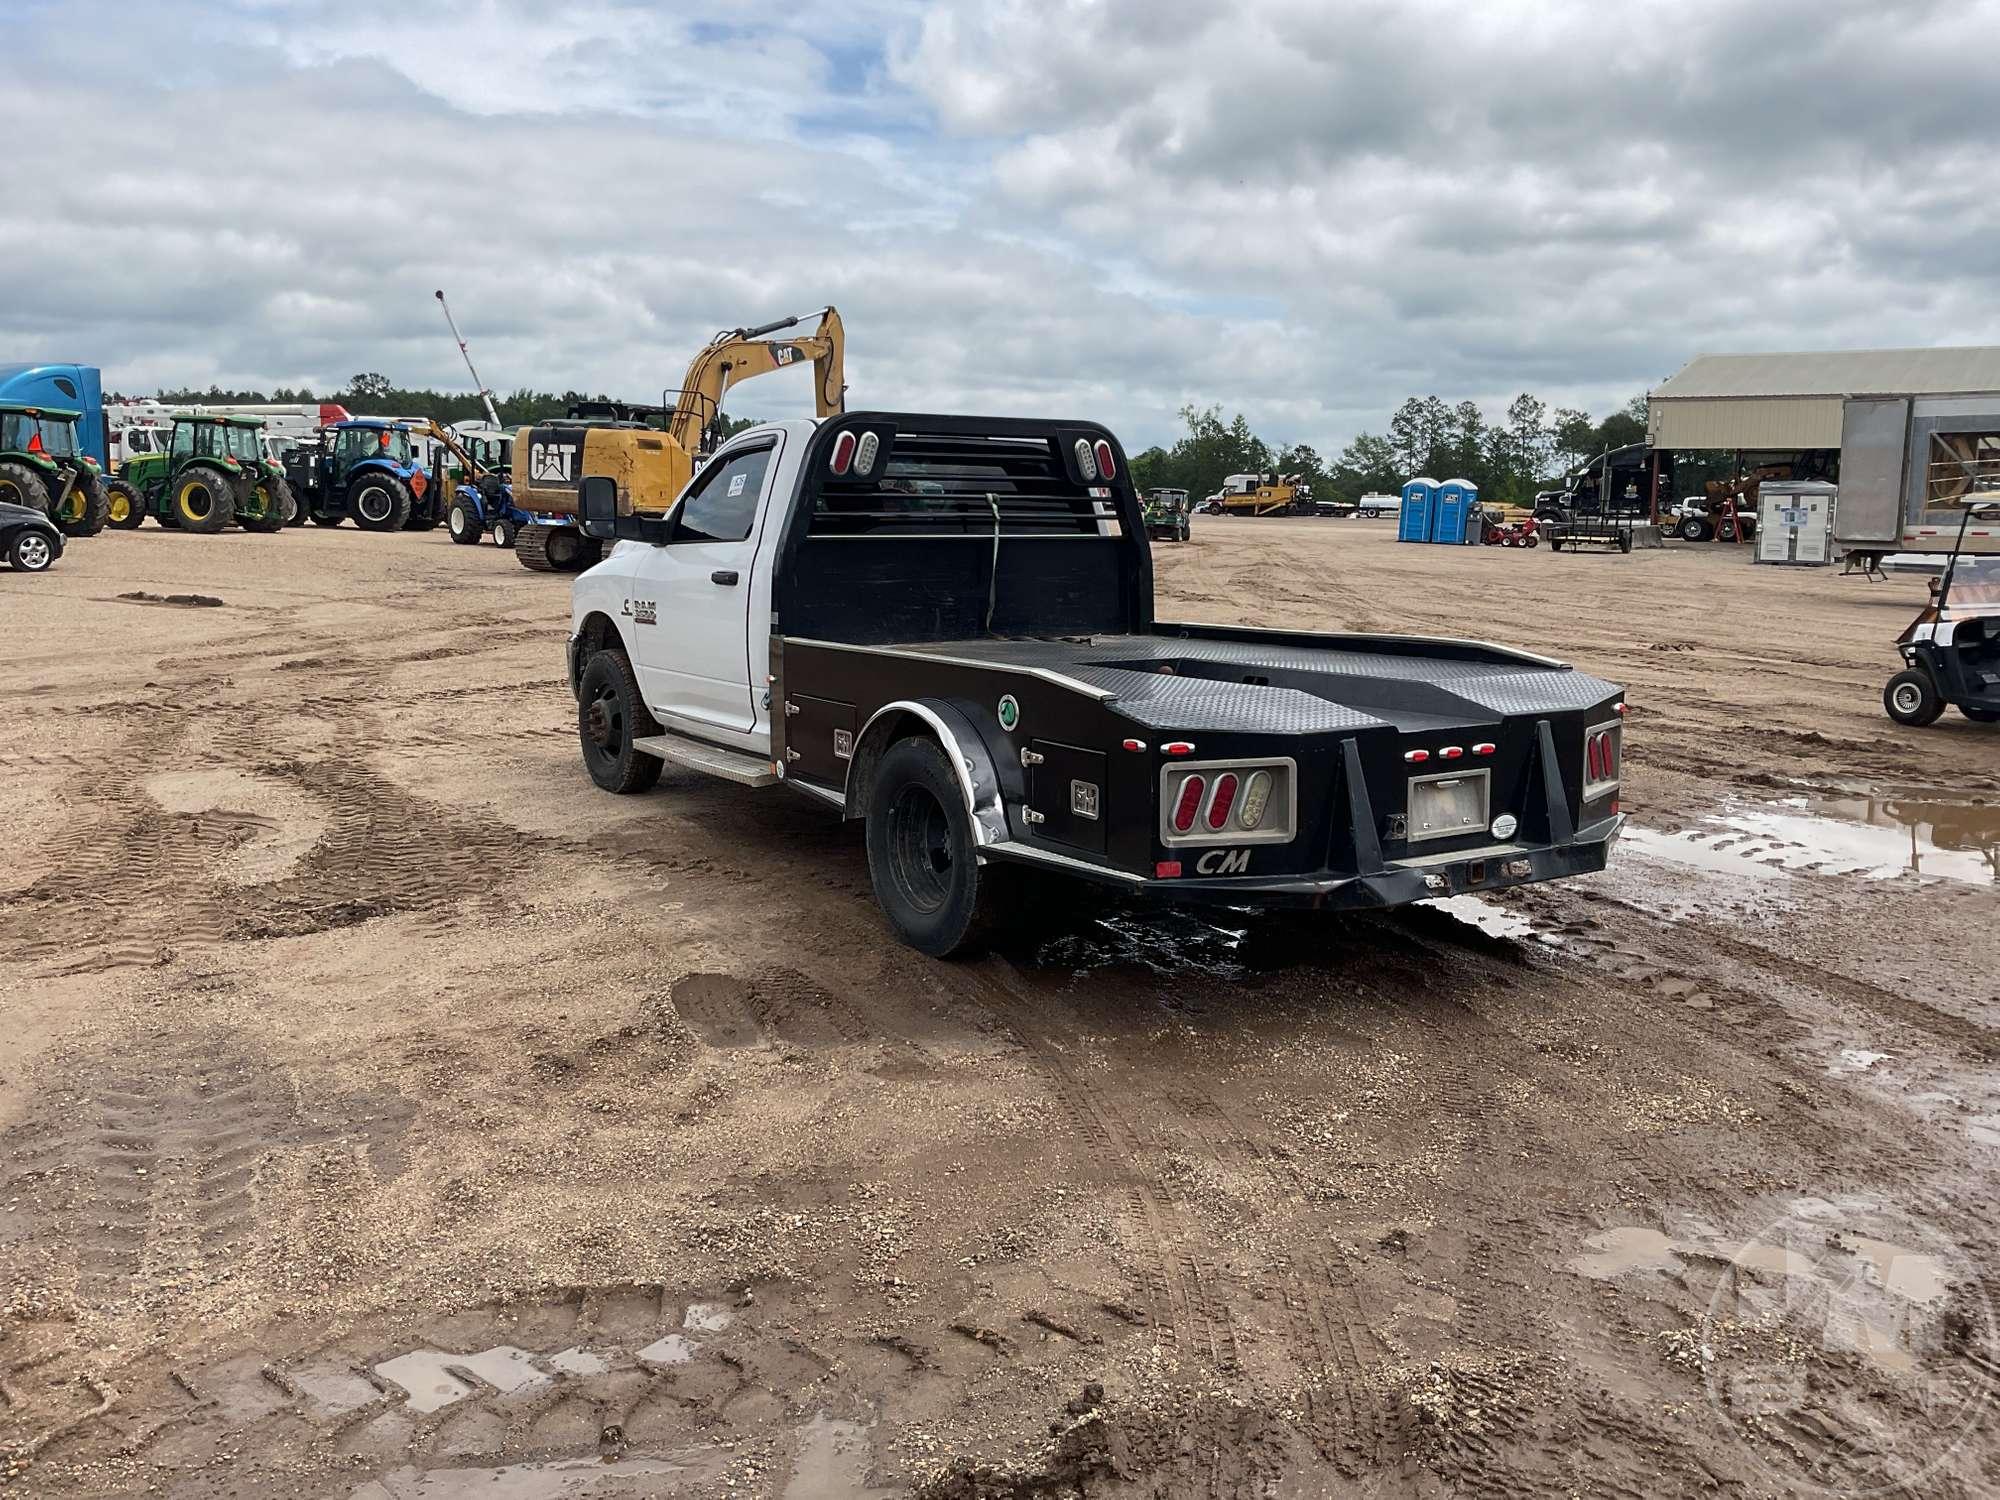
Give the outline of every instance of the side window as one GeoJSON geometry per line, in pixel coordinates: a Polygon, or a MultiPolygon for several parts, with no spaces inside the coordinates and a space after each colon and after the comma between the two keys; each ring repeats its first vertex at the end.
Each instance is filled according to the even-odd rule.
{"type": "Polygon", "coordinates": [[[193,424],[177,423],[173,429],[172,446],[172,455],[177,458],[185,458],[193,453],[193,424]]]}
{"type": "Polygon", "coordinates": [[[54,377],[53,383],[64,396],[72,400],[80,399],[77,386],[65,377],[54,377]]]}
{"type": "Polygon", "coordinates": [[[739,541],[747,539],[753,527],[760,493],[775,448],[769,445],[735,453],[718,460],[695,484],[680,506],[672,541],[739,541]]]}

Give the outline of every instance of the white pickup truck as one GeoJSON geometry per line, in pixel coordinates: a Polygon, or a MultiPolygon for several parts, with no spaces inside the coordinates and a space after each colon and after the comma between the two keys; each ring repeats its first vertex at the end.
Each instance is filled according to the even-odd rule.
{"type": "Polygon", "coordinates": [[[1070,875],[1169,900],[1322,908],[1375,907],[1601,869],[1621,825],[1622,690],[1549,659],[1470,641],[1262,630],[1156,621],[1146,524],[1115,438],[1091,423],[865,412],[762,426],[735,436],[701,469],[664,518],[623,515],[613,479],[585,479],[580,496],[585,532],[619,545],[575,582],[569,657],[583,759],[598,786],[623,794],[651,787],[668,761],[755,787],[786,786],[864,822],[875,896],[901,939],[934,956],[966,951],[1005,919],[1026,875],[1070,875]]]}

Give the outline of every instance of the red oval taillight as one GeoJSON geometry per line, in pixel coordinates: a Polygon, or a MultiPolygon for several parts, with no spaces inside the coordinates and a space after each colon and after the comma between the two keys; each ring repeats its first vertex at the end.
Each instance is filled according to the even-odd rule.
{"type": "Polygon", "coordinates": [[[851,430],[839,434],[832,448],[829,467],[832,473],[838,476],[844,476],[849,472],[856,452],[857,438],[851,430]]]}
{"type": "Polygon", "coordinates": [[[1200,809],[1206,787],[1205,778],[1197,774],[1188,776],[1182,783],[1180,795],[1173,814],[1173,825],[1176,831],[1184,833],[1192,830],[1200,809]]]}
{"type": "Polygon", "coordinates": [[[1217,777],[1206,815],[1206,824],[1212,830],[1219,831],[1227,825],[1239,786],[1238,777],[1233,773],[1225,773],[1217,777]]]}
{"type": "Polygon", "coordinates": [[[1108,441],[1101,439],[1094,444],[1094,454],[1099,472],[1102,478],[1107,481],[1115,477],[1116,467],[1113,451],[1108,441]]]}

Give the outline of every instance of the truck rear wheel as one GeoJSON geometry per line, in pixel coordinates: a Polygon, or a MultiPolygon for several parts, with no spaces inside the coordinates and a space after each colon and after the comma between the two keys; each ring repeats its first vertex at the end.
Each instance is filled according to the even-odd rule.
{"type": "Polygon", "coordinates": [[[1021,872],[1009,866],[980,864],[970,814],[946,753],[933,739],[909,737],[893,745],[880,760],[866,818],[866,848],[875,898],[900,940],[929,956],[943,958],[977,952],[1018,908],[1021,872]]]}
{"type": "Polygon", "coordinates": [[[1912,727],[1924,727],[1934,722],[1942,713],[1944,704],[1928,672],[1917,667],[1897,673],[1885,687],[1883,698],[1885,710],[1891,718],[1900,724],[1912,727]]]}
{"type": "Polygon", "coordinates": [[[643,702],[633,669],[621,650],[598,650],[585,665],[578,689],[579,735],[585,765],[598,787],[622,795],[647,790],[657,782],[664,766],[660,759],[634,747],[633,740],[662,732],[643,702]]]}

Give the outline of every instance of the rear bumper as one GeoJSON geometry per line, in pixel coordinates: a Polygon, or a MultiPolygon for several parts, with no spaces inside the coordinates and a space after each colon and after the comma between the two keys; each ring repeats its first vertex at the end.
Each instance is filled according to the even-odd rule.
{"type": "MultiPolygon", "coordinates": [[[[1581,830],[1571,841],[1560,845],[1504,846],[1391,864],[1379,872],[1347,875],[1236,876],[1137,880],[1123,872],[1104,869],[1100,877],[1153,898],[1177,902],[1248,907],[1342,910],[1386,908],[1449,895],[1488,891],[1602,871],[1623,827],[1625,816],[1617,815],[1581,830]]],[[[1035,862],[1031,853],[1017,845],[987,851],[992,856],[1035,862]]],[[[1082,861],[1067,859],[1060,862],[1074,873],[1090,876],[1082,861]]]]}

